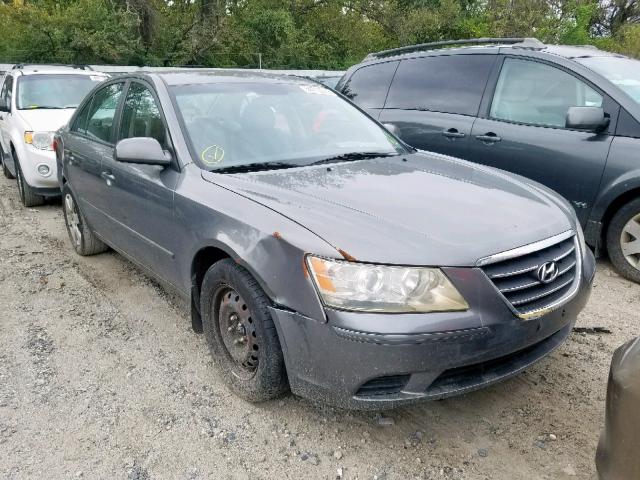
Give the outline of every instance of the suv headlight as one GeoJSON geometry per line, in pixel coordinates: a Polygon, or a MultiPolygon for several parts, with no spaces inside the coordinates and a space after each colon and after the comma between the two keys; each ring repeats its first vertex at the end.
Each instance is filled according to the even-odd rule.
{"type": "Polygon", "coordinates": [[[40,132],[24,131],[24,139],[25,143],[29,144],[36,148],[43,150],[53,150],[53,146],[54,132],[40,132]]]}
{"type": "Polygon", "coordinates": [[[318,291],[324,303],[328,306],[340,309],[358,311],[398,313],[419,312],[456,311],[468,310],[469,306],[465,300],[439,268],[389,266],[351,262],[322,258],[309,255],[306,259],[308,267],[318,291]]]}

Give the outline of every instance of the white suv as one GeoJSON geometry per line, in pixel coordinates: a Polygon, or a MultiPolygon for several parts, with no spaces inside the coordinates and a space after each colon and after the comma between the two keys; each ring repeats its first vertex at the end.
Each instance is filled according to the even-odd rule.
{"type": "Polygon", "coordinates": [[[16,65],[6,75],[0,91],[0,159],[2,163],[4,175],[9,178],[17,177],[18,189],[22,203],[28,207],[42,204],[44,197],[60,195],[56,171],[56,160],[53,144],[54,132],[68,122],[75,109],[90,90],[100,82],[108,78],[106,74],[78,67],[37,65],[16,65]]]}

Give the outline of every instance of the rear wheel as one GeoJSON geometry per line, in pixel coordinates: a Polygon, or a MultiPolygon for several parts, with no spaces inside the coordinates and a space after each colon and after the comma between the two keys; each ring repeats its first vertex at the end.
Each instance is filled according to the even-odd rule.
{"type": "Polygon", "coordinates": [[[33,207],[41,205],[44,203],[44,197],[35,193],[31,186],[29,186],[25,179],[18,160],[14,150],[12,153],[13,156],[16,173],[17,182],[19,194],[22,204],[26,207],[33,207]]]}
{"type": "Polygon", "coordinates": [[[4,176],[8,179],[13,179],[15,178],[8,169],[5,159],[6,159],[6,155],[3,151],[1,147],[0,148],[0,153],[2,164],[2,168],[4,176]]]}
{"type": "Polygon", "coordinates": [[[628,203],[618,210],[611,220],[607,232],[607,249],[611,261],[620,274],[629,279],[640,283],[640,198],[628,203]]]}
{"type": "Polygon", "coordinates": [[[201,296],[201,307],[204,331],[217,369],[225,381],[235,393],[249,401],[256,402],[269,400],[282,395],[288,388],[283,356],[276,330],[268,308],[270,302],[259,285],[249,273],[229,258],[216,263],[207,271],[203,282],[201,296]]]}
{"type": "Polygon", "coordinates": [[[100,240],[99,240],[87,225],[81,213],[78,208],[75,198],[66,183],[63,188],[63,210],[66,227],[73,247],[78,254],[84,256],[94,255],[105,251],[109,248],[100,240]]]}

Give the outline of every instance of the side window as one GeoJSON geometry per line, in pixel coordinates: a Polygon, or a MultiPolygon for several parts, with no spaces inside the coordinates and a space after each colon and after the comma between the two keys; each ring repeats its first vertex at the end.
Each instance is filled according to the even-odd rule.
{"type": "Polygon", "coordinates": [[[111,142],[115,115],[119,99],[121,95],[123,87],[123,83],[115,83],[107,86],[97,91],[94,96],[87,114],[86,133],[89,137],[106,142],[111,142]]]}
{"type": "Polygon", "coordinates": [[[92,105],[92,99],[89,99],[82,109],[76,117],[74,122],[71,128],[71,131],[77,132],[85,134],[87,133],[86,127],[87,123],[87,118],[92,105]]]}
{"type": "Polygon", "coordinates": [[[166,148],[166,132],[159,108],[150,90],[145,86],[139,83],[133,82],[130,86],[126,95],[123,110],[118,139],[122,139],[136,137],[152,137],[159,141],[162,146],[166,148]]]}
{"type": "Polygon", "coordinates": [[[386,62],[360,68],[348,80],[342,90],[344,95],[362,108],[383,108],[388,89],[398,64],[397,60],[392,62],[386,62]]]}
{"type": "Polygon", "coordinates": [[[398,68],[391,87],[385,108],[395,109],[422,110],[476,116],[488,78],[495,61],[495,55],[444,55],[403,60],[398,68]]]}
{"type": "Polygon", "coordinates": [[[13,78],[11,75],[7,75],[5,79],[4,83],[0,92],[0,97],[4,100],[6,105],[11,106],[11,102],[13,85],[13,78]]]}
{"type": "Polygon", "coordinates": [[[566,117],[569,107],[580,106],[591,106],[600,107],[604,104],[602,95],[574,76],[555,67],[542,63],[526,60],[507,58],[504,62],[496,88],[491,108],[490,116],[495,119],[542,126],[565,128],[566,122],[566,117]]]}

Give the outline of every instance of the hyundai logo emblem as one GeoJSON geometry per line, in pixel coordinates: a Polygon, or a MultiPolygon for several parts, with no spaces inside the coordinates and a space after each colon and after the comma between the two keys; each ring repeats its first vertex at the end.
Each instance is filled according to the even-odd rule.
{"type": "Polygon", "coordinates": [[[559,270],[556,262],[553,261],[542,264],[537,270],[537,277],[541,282],[546,284],[551,282],[555,280],[559,274],[559,270]]]}

